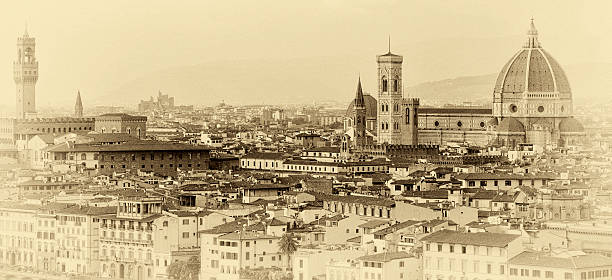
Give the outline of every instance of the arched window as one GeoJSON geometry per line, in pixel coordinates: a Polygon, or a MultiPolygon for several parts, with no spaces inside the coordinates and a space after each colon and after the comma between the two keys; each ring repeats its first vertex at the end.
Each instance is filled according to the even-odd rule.
{"type": "Polygon", "coordinates": [[[106,129],[106,128],[103,127],[101,130],[102,133],[105,133],[106,129]]]}
{"type": "Polygon", "coordinates": [[[397,75],[393,81],[393,90],[394,92],[398,92],[399,84],[399,78],[397,75]]]}
{"type": "Polygon", "coordinates": [[[388,83],[387,78],[388,77],[384,76],[382,78],[382,92],[387,92],[388,90],[388,83]]]}
{"type": "Polygon", "coordinates": [[[86,155],[87,154],[83,153],[81,155],[81,160],[86,160],[86,155]]]}
{"type": "Polygon", "coordinates": [[[405,123],[408,124],[410,123],[410,108],[406,108],[405,116],[406,120],[405,118],[405,123]]]}
{"type": "Polygon", "coordinates": [[[140,138],[141,136],[141,129],[139,126],[137,129],[137,137],[140,138]]]}

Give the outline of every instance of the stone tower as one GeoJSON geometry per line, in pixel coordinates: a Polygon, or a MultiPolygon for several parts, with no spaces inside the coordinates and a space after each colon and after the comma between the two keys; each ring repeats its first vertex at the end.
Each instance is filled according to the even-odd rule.
{"type": "Polygon", "coordinates": [[[80,91],[77,92],[77,97],[76,99],[74,116],[79,118],[82,117],[83,117],[83,107],[81,98],[80,91]]]}
{"type": "Polygon", "coordinates": [[[401,144],[410,145],[418,145],[418,112],[420,101],[418,98],[404,98],[401,109],[402,109],[403,119],[400,126],[401,134],[401,144]]]}
{"type": "Polygon", "coordinates": [[[359,78],[357,87],[356,94],[354,101],[353,113],[354,129],[354,133],[353,146],[359,148],[363,147],[367,144],[366,125],[366,107],[363,93],[360,78],[359,78]]]}
{"type": "Polygon", "coordinates": [[[17,118],[24,119],[22,118],[34,117],[36,114],[35,91],[35,87],[38,77],[38,63],[35,54],[35,38],[29,37],[27,27],[23,35],[17,39],[17,59],[14,63],[14,79],[16,86],[16,108],[17,118]]]}
{"type": "Polygon", "coordinates": [[[403,100],[402,79],[402,67],[403,57],[398,55],[392,54],[389,49],[388,53],[377,56],[378,70],[378,96],[377,125],[377,135],[378,143],[398,144],[402,144],[402,139],[401,124],[403,120],[402,104],[403,100]]]}

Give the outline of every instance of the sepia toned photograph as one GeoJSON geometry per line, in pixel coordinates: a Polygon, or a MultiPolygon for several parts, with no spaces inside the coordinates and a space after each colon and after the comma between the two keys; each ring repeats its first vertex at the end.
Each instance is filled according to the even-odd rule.
{"type": "Polygon", "coordinates": [[[257,0],[204,0],[52,1],[5,1],[0,12],[0,127],[0,280],[587,280],[612,279],[612,36],[612,1],[528,0],[503,1],[481,0],[257,0]]]}

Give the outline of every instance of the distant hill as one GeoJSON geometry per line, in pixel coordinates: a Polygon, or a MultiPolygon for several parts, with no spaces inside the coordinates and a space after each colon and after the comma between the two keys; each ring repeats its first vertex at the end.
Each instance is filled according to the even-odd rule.
{"type": "MultiPolygon", "coordinates": [[[[358,65],[372,65],[371,57],[364,58],[360,62],[348,57],[329,59],[323,58],[288,60],[219,62],[174,68],[152,73],[120,85],[114,90],[96,100],[91,100],[89,104],[131,104],[135,107],[139,100],[146,99],[160,91],[175,96],[176,104],[201,104],[212,105],[224,100],[230,104],[284,104],[311,103],[315,101],[330,101],[349,102],[354,94],[357,73],[352,69],[359,69],[358,65]]],[[[440,105],[447,103],[468,103],[490,104],[492,90],[498,73],[453,78],[414,84],[405,88],[405,95],[421,98],[424,104],[440,105]]],[[[612,64],[586,63],[564,67],[572,87],[575,103],[598,102],[610,102],[612,98],[612,64]]],[[[361,74],[366,92],[375,91],[375,70],[368,66],[368,72],[361,74]]],[[[410,69],[409,72],[418,72],[418,69],[410,69]]]]}
{"type": "MultiPolygon", "coordinates": [[[[425,104],[440,105],[448,103],[463,103],[468,102],[482,104],[490,104],[492,96],[491,95],[498,73],[494,73],[485,75],[462,77],[455,78],[422,83],[406,88],[405,94],[414,97],[419,97],[425,104]]],[[[607,103],[612,102],[612,64],[579,64],[577,65],[571,65],[564,68],[570,82],[572,89],[574,100],[576,104],[600,103],[607,103]]]]}
{"type": "Polygon", "coordinates": [[[447,103],[458,104],[467,102],[481,104],[487,104],[491,102],[491,93],[497,74],[489,74],[485,75],[462,77],[422,83],[409,87],[405,89],[405,96],[417,97],[421,98],[422,103],[432,105],[442,105],[447,103]]]}

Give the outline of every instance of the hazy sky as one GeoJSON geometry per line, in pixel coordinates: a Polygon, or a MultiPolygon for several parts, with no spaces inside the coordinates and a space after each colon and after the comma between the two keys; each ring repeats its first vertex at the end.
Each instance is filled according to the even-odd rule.
{"type": "MultiPolygon", "coordinates": [[[[524,37],[530,16],[535,18],[544,47],[564,65],[588,62],[612,62],[612,48],[612,1],[385,1],[315,1],[130,1],[10,1],[9,8],[5,2],[0,17],[0,69],[0,86],[3,103],[14,105],[15,90],[12,73],[16,38],[21,35],[27,22],[30,35],[36,37],[40,76],[37,86],[37,98],[39,106],[72,105],[77,88],[84,92],[84,103],[96,96],[102,96],[128,82],[152,72],[169,68],[202,64],[214,61],[292,59],[350,56],[365,56],[363,69],[347,69],[351,73],[374,73],[374,55],[385,52],[388,34],[392,35],[392,46],[410,46],[432,42],[452,42],[455,38],[467,39],[474,38],[474,49],[488,49],[487,40],[508,40],[507,52],[499,55],[499,60],[479,67],[479,56],[467,59],[474,62],[474,67],[454,66],[454,59],[445,57],[441,63],[438,58],[444,49],[424,54],[424,60],[431,60],[433,66],[421,75],[414,74],[405,80],[409,83],[467,75],[484,74],[498,71],[523,42],[515,39],[524,37]]],[[[373,88],[374,77],[364,77],[369,88],[373,88]]],[[[133,93],[143,99],[155,92],[133,93]]],[[[447,44],[448,52],[453,53],[453,44],[447,44]]],[[[453,54],[458,60],[465,61],[461,54],[453,54]]],[[[404,67],[410,67],[410,61],[404,61],[404,67]]]]}

